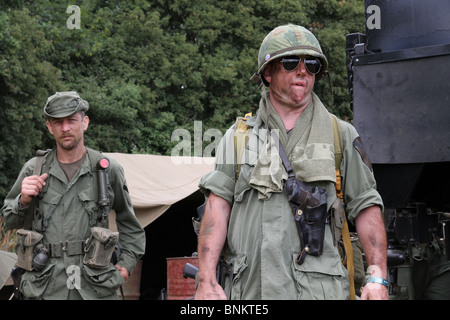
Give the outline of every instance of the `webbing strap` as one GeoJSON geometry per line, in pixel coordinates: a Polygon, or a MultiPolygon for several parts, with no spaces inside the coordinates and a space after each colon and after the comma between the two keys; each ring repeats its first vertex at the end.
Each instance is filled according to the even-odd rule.
{"type": "MultiPolygon", "coordinates": [[[[33,175],[37,175],[40,176],[41,174],[43,164],[45,156],[50,150],[51,149],[49,149],[44,151],[39,149],[36,153],[36,160],[33,171],[33,175]]],[[[29,214],[25,216],[23,228],[27,230],[31,230],[32,222],[34,217],[37,198],[35,196],[30,204],[31,208],[30,206],[29,214]]]]}
{"type": "MultiPolygon", "coordinates": [[[[354,279],[354,262],[353,251],[347,219],[344,212],[344,224],[341,232],[345,250],[346,256],[346,261],[343,262],[347,269],[349,277],[350,295],[350,300],[355,300],[356,298],[354,279]]],[[[343,195],[342,182],[340,172],[340,165],[342,160],[342,156],[343,152],[341,131],[338,120],[335,115],[331,115],[333,125],[334,141],[335,155],[336,177],[337,180],[336,185],[336,194],[341,201],[344,202],[343,195]]]]}
{"type": "Polygon", "coordinates": [[[246,113],[245,117],[241,117],[237,118],[234,128],[234,144],[236,159],[236,165],[235,180],[237,181],[239,176],[243,153],[246,146],[248,142],[249,136],[248,125],[247,127],[246,122],[251,116],[252,118],[252,113],[246,113]]]}
{"type": "Polygon", "coordinates": [[[335,164],[336,170],[339,170],[342,159],[343,150],[342,143],[342,138],[340,126],[338,120],[335,115],[330,114],[331,117],[333,126],[334,144],[335,164]]]}
{"type": "MultiPolygon", "coordinates": [[[[344,263],[347,269],[349,277],[350,295],[350,300],[356,300],[355,286],[354,281],[354,263],[353,252],[350,235],[348,225],[347,219],[345,218],[344,223],[342,230],[342,237],[346,254],[346,259],[345,263],[344,263]]],[[[344,212],[344,217],[345,217],[345,213],[344,212]]]]}

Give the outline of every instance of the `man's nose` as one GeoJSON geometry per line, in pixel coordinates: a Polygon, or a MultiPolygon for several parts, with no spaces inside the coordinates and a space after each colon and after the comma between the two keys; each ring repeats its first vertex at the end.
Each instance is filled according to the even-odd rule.
{"type": "Polygon", "coordinates": [[[305,75],[307,71],[305,65],[304,60],[302,59],[299,64],[299,65],[296,70],[298,74],[305,75]]]}
{"type": "Polygon", "coordinates": [[[63,120],[62,125],[62,131],[69,131],[70,129],[70,124],[68,120],[63,120]]]}

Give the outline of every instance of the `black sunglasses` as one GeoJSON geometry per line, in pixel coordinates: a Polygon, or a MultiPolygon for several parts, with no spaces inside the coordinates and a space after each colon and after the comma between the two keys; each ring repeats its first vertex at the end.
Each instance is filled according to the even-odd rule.
{"type": "Polygon", "coordinates": [[[317,74],[320,72],[321,68],[321,63],[319,59],[317,58],[308,56],[303,58],[296,56],[288,56],[290,57],[285,57],[280,60],[284,69],[285,70],[289,72],[292,71],[296,70],[302,60],[304,61],[304,64],[307,71],[312,74],[317,74]]]}

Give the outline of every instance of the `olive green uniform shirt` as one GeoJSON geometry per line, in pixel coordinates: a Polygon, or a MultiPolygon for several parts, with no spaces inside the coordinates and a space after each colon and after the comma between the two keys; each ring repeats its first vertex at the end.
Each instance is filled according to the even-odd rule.
{"type": "MultiPolygon", "coordinates": [[[[43,241],[47,246],[51,245],[55,252],[59,243],[62,249],[69,243],[78,243],[90,237],[91,233],[91,227],[98,226],[98,219],[102,213],[97,204],[98,198],[97,176],[95,172],[97,163],[92,163],[99,157],[94,154],[94,150],[89,149],[85,161],[69,183],[63,171],[60,167],[56,158],[56,149],[47,154],[42,171],[49,174],[44,187],[39,197],[38,209],[32,224],[32,230],[44,233],[43,241]]],[[[70,255],[69,251],[62,251],[61,257],[51,257],[45,268],[41,272],[36,271],[26,272],[22,277],[20,289],[27,298],[58,299],[67,299],[70,288],[75,288],[83,299],[107,299],[116,298],[116,290],[124,281],[121,275],[111,263],[106,269],[92,269],[82,263],[83,254],[70,255]]],[[[115,159],[110,159],[108,193],[110,204],[106,212],[115,209],[121,255],[118,264],[132,272],[137,262],[144,253],[145,247],[145,234],[143,229],[135,216],[122,167],[115,159]]],[[[5,200],[2,210],[7,228],[11,229],[22,228],[25,215],[32,214],[29,207],[21,208],[19,204],[22,180],[27,176],[32,176],[36,157],[26,163],[20,172],[19,176],[5,200]]]]}
{"type": "MultiPolygon", "coordinates": [[[[253,168],[259,153],[258,146],[263,144],[265,137],[262,121],[259,114],[247,121],[247,125],[253,127],[249,140],[244,153],[238,181],[235,183],[235,156],[233,134],[233,128],[229,129],[219,144],[214,171],[204,176],[200,183],[200,187],[207,196],[211,192],[225,199],[232,207],[228,230],[225,260],[233,265],[234,272],[231,299],[348,299],[349,294],[348,275],[342,264],[338,250],[333,244],[330,224],[326,225],[323,255],[319,256],[307,255],[303,264],[299,265],[295,262],[300,248],[300,242],[293,216],[285,192],[275,193],[267,200],[258,200],[258,191],[251,187],[249,182],[253,168]]],[[[343,159],[341,166],[348,219],[353,222],[360,210],[373,205],[383,206],[381,198],[375,188],[376,184],[370,167],[362,161],[362,157],[353,146],[353,142],[358,136],[354,127],[344,121],[340,121],[343,139],[343,159]]],[[[328,182],[314,184],[326,189],[328,195],[327,202],[328,211],[336,198],[335,184],[328,182]]]]}

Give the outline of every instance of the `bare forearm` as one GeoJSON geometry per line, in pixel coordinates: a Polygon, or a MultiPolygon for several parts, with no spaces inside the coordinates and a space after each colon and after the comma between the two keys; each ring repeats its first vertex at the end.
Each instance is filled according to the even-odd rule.
{"type": "Polygon", "coordinates": [[[380,208],[377,206],[372,206],[361,211],[355,221],[358,235],[360,241],[368,263],[368,265],[377,266],[380,270],[380,277],[387,278],[387,244],[386,233],[380,208]]]}
{"type": "Polygon", "coordinates": [[[357,217],[355,222],[358,235],[361,244],[366,257],[367,262],[369,266],[367,271],[370,273],[371,277],[365,285],[362,292],[361,299],[364,300],[389,300],[387,277],[387,242],[384,224],[380,208],[377,206],[372,206],[361,211],[357,217]]]}
{"type": "Polygon", "coordinates": [[[198,242],[198,250],[199,270],[198,274],[199,286],[196,295],[196,299],[211,298],[215,298],[214,295],[222,295],[223,291],[219,287],[216,280],[216,266],[224,245],[226,238],[229,217],[231,209],[227,201],[222,198],[211,193],[207,202],[200,230],[198,242]]]}

